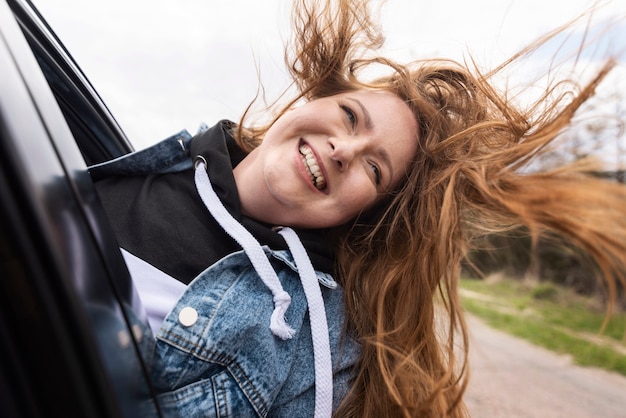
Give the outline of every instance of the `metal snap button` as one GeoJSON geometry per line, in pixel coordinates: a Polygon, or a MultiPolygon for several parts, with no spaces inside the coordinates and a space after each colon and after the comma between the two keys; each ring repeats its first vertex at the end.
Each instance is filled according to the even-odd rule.
{"type": "Polygon", "coordinates": [[[117,335],[118,339],[118,343],[120,347],[125,349],[126,348],[130,345],[131,341],[131,339],[127,331],[125,330],[120,330],[117,335]]]}
{"type": "Polygon", "coordinates": [[[178,319],[182,325],[187,327],[193,325],[197,321],[198,317],[198,313],[194,308],[190,307],[185,307],[179,312],[178,319]]]}

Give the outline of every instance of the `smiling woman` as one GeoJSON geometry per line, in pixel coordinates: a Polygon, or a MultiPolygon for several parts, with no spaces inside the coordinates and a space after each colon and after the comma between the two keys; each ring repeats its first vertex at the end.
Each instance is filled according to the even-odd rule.
{"type": "Polygon", "coordinates": [[[543,173],[529,171],[526,166],[552,142],[615,64],[609,59],[589,82],[555,98],[549,88],[530,109],[519,109],[506,93],[498,94],[490,81],[499,71],[487,76],[452,61],[431,59],[402,65],[377,54],[383,42],[365,0],[300,1],[294,3],[294,36],[287,62],[297,91],[282,108],[268,109],[270,124],[249,124],[246,111],[238,123],[223,121],[192,136],[185,130],[150,148],[90,169],[140,294],[146,304],[157,339],[150,369],[163,411],[179,416],[291,416],[459,417],[467,415],[462,399],[467,377],[467,335],[456,291],[460,266],[474,239],[484,234],[525,226],[536,236],[546,232],[560,233],[595,257],[613,297],[617,280],[624,282],[626,244],[625,187],[586,175],[581,165],[543,173]],[[383,68],[383,75],[368,78],[363,75],[372,67],[383,68]],[[448,324],[443,338],[436,324],[448,324]]]}
{"type": "Polygon", "coordinates": [[[249,154],[234,170],[243,214],[267,223],[307,228],[330,228],[343,225],[381,200],[382,196],[393,191],[405,176],[417,149],[417,125],[409,107],[397,96],[388,92],[372,90],[359,90],[310,101],[283,114],[268,130],[262,143],[249,154]]]}

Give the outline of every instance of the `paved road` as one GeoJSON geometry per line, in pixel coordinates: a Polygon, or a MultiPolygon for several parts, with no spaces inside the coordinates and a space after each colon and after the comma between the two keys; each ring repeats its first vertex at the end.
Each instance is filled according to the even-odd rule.
{"type": "Polygon", "coordinates": [[[591,417],[612,418],[626,418],[626,377],[597,369],[580,367],[572,364],[568,357],[559,355],[498,331],[492,329],[474,317],[468,317],[471,342],[470,350],[471,376],[465,400],[473,418],[587,418],[591,417]]]}

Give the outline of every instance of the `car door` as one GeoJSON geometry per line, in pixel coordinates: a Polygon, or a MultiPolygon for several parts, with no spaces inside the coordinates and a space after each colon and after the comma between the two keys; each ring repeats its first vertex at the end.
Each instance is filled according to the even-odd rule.
{"type": "Polygon", "coordinates": [[[145,367],[153,339],[127,270],[85,166],[131,151],[130,145],[80,70],[29,2],[1,0],[0,5],[0,393],[0,417],[133,417],[159,414],[145,367]]]}

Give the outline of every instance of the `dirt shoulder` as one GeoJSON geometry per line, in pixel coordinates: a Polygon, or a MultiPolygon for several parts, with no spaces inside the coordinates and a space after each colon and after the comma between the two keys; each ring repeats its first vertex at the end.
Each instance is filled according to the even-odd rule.
{"type": "Polygon", "coordinates": [[[491,328],[474,316],[467,317],[470,334],[470,358],[471,374],[469,387],[465,399],[472,416],[482,418],[500,417],[515,418],[521,417],[580,418],[586,417],[622,418],[626,417],[626,378],[616,373],[574,365],[567,356],[562,356],[491,328]]]}

